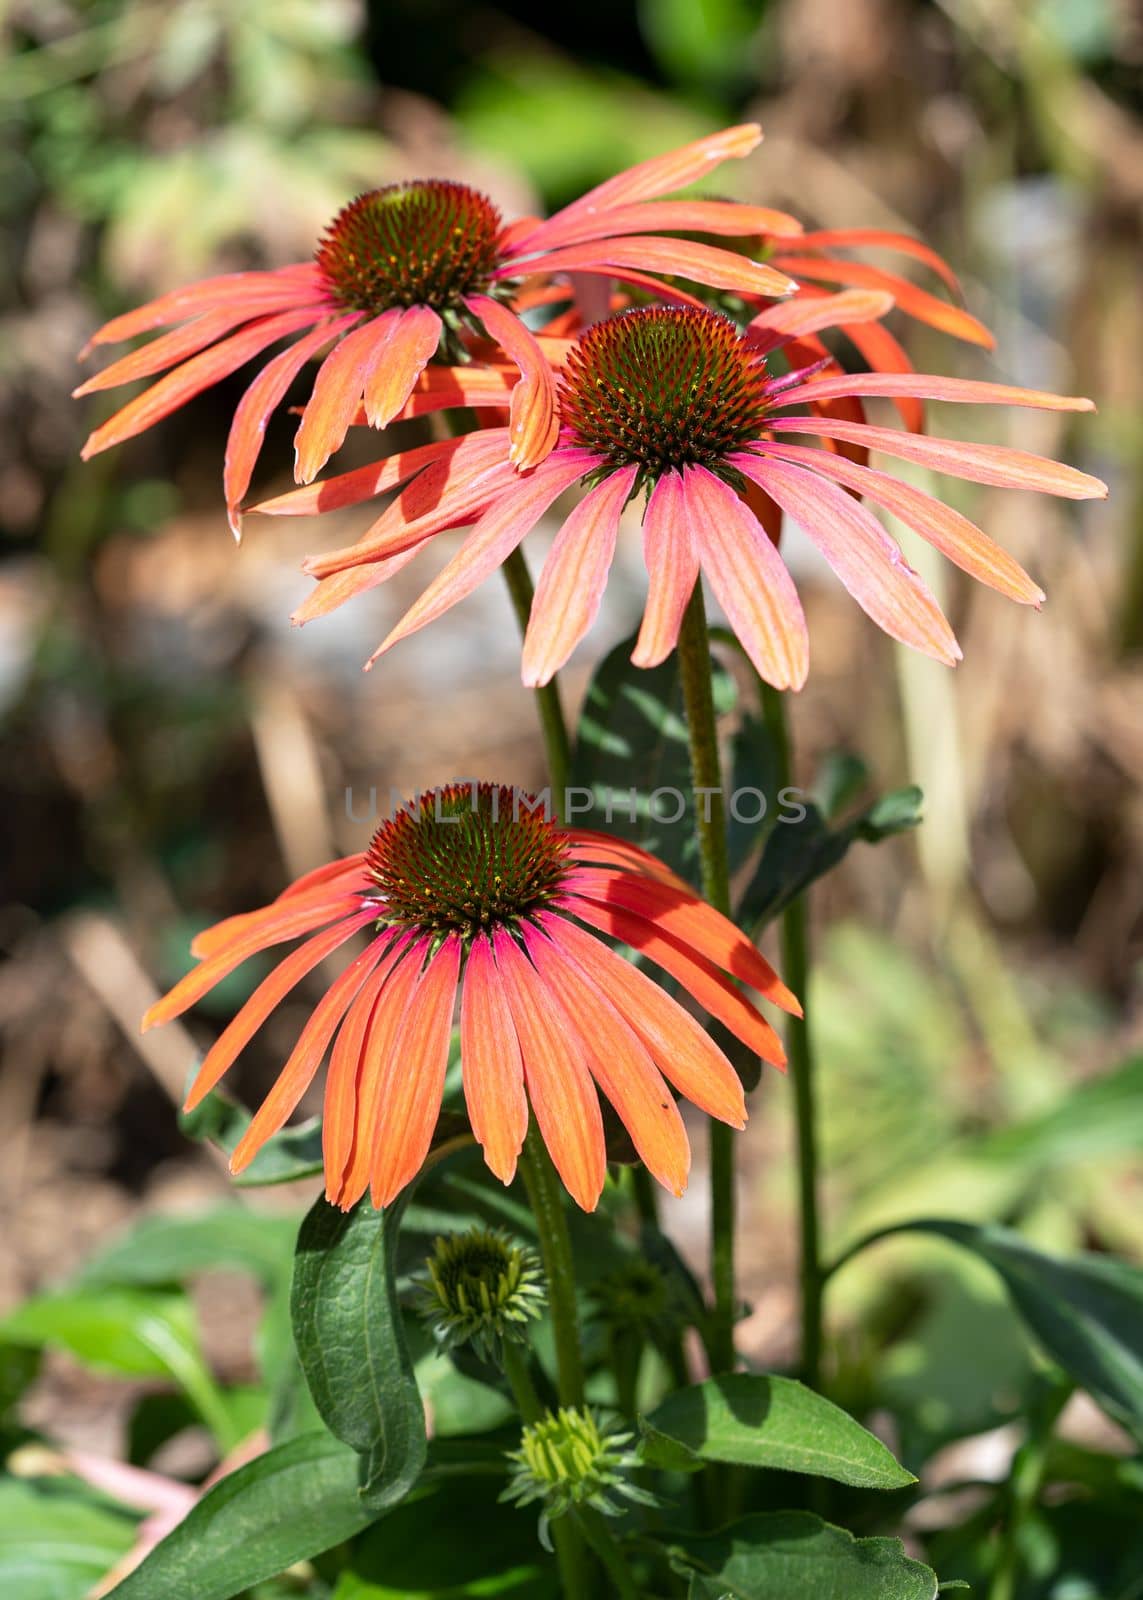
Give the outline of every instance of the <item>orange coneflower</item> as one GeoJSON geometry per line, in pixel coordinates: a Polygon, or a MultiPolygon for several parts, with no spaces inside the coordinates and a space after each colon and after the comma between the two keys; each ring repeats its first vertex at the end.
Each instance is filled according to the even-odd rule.
{"type": "Polygon", "coordinates": [[[294,1110],[332,1043],[324,1109],[325,1190],[331,1202],[348,1209],[369,1189],[376,1206],[388,1204],[421,1168],[437,1124],[458,990],[463,1084],[471,1127],[494,1174],[509,1183],[532,1113],[568,1191],[585,1210],[594,1208],[604,1183],[606,1155],[597,1084],[627,1128],[643,1163],[670,1191],[682,1193],[689,1169],[689,1143],[668,1082],[708,1114],[740,1128],[746,1119],[742,1087],[730,1063],[690,1014],[595,935],[602,932],[643,952],[763,1059],[780,1066],[785,1058],[777,1036],[738,984],[797,1014],[799,1004],[745,935],[651,856],[607,835],[561,827],[532,797],[506,787],[466,784],[424,793],[379,826],[367,850],[307,875],[266,908],[228,919],[200,935],[192,948],[201,962],[147,1013],[145,1028],[183,1013],[243,961],[263,949],[309,935],[258,987],[208,1053],[187,1098],[189,1110],[215,1086],[268,1015],[301,978],[356,934],[368,931],[369,941],[319,1002],[278,1078],[232,1156],[232,1170],[240,1171],[294,1110]]]}
{"type": "Polygon", "coordinates": [[[1092,402],[1004,385],[914,374],[821,375],[822,361],[771,379],[766,358],[798,334],[853,314],[847,295],[844,309],[819,301],[771,308],[740,334],[732,322],[705,309],[659,307],[629,311],[596,325],[572,348],[560,379],[561,430],[556,449],[531,474],[510,476],[503,466],[503,429],[415,451],[266,503],[265,512],[291,514],[347,505],[410,479],[400,495],[356,545],[307,561],[307,570],[321,581],[295,620],[306,621],[391,576],[442,530],[476,523],[460,550],[387,636],[377,654],[446,612],[506,559],[563,491],[585,479],[592,487],[561,527],[538,583],[523,653],[524,682],[543,685],[565,661],[597,613],[615,547],[620,513],[633,494],[648,491],[642,538],[650,588],[634,661],[652,667],[675,647],[684,610],[701,570],[762,677],[778,688],[801,687],[808,669],[808,643],[802,607],[789,572],[754,510],[755,492],[799,523],[860,605],[891,636],[951,665],[961,651],[931,592],[859,496],[887,509],[971,575],[1019,602],[1039,605],[1043,593],[1021,567],[967,518],[915,487],[831,449],[788,443],[797,433],[898,457],[968,480],[1077,498],[1104,496],[1105,484],[1068,466],[1011,448],[923,436],[825,414],[839,398],[938,399],[1085,411],[1092,402]]]}
{"type": "Polygon", "coordinates": [[[310,482],[340,445],[361,404],[369,424],[381,428],[402,413],[420,375],[437,353],[454,360],[466,357],[475,338],[485,335],[522,376],[511,392],[509,446],[514,464],[527,468],[542,459],[555,441],[554,382],[542,345],[510,304],[520,280],[576,273],[617,279],[671,299],[689,299],[663,282],[664,275],[746,295],[781,296],[797,287],[786,274],[728,250],[663,235],[671,230],[744,237],[798,235],[801,224],[774,209],[712,201],[663,201],[658,197],[695,182],[727,158],[745,156],[762,138],[758,126],[733,127],[628,170],[586,194],[547,221],[525,219],[506,226],[491,200],[463,184],[444,181],[399,182],[358,197],[331,222],[312,262],[214,278],[171,293],[112,320],[97,331],[90,345],[110,343],[168,326],[174,329],[116,362],[76,390],[79,395],[167,372],[92,433],[84,448],[85,458],[136,435],[286,338],[297,340],[264,366],[237,406],[226,451],[225,494],[234,531],[269,419],[308,360],[327,350],[302,417],[295,442],[297,481],[310,482]]]}

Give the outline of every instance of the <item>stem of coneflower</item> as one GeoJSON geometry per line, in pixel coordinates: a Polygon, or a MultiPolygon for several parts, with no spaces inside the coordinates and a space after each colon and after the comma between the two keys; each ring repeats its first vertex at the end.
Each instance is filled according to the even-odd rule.
{"type": "MultiPolygon", "coordinates": [[[[730,915],[730,889],[725,817],[712,683],[710,646],[701,583],[696,583],[679,635],[678,656],[688,734],[703,896],[719,911],[730,915]]],[[[735,1365],[734,1330],[736,1307],[734,1248],[735,1213],[734,1132],[727,1125],[711,1119],[709,1140],[711,1200],[711,1271],[714,1301],[708,1352],[714,1373],[731,1372],[735,1365]]]]}
{"type": "Polygon", "coordinates": [[[557,1366],[557,1386],[561,1406],[581,1407],[584,1399],[584,1378],[579,1336],[574,1267],[570,1237],[558,1180],[542,1139],[534,1125],[529,1128],[521,1155],[521,1172],[538,1229],[540,1247],[547,1280],[549,1308],[553,1326],[557,1366]]]}
{"type": "MultiPolygon", "coordinates": [[[[574,1516],[592,1549],[600,1560],[612,1581],[621,1600],[640,1600],[640,1595],[619,1546],[610,1531],[603,1516],[591,1507],[581,1506],[576,1509],[574,1516]]],[[[558,1526],[560,1518],[552,1524],[553,1535],[558,1526]]]]}
{"type": "MultiPolygon", "coordinates": [[[[820,1388],[823,1322],[823,1288],[818,1201],[818,1166],[813,1053],[808,1023],[809,944],[806,897],[802,895],[792,900],[781,917],[782,976],[803,1004],[803,1017],[788,1019],[787,1037],[796,1126],[800,1219],[800,1277],[802,1324],[802,1375],[808,1386],[820,1388]]],[[[777,789],[779,793],[792,783],[791,744],[783,694],[760,681],[763,715],[775,756],[777,789]]]]}
{"type": "MultiPolygon", "coordinates": [[[[556,814],[561,816],[570,775],[571,750],[569,737],[560,699],[557,678],[553,676],[550,682],[535,691],[544,740],[556,814]]],[[[534,586],[523,551],[517,546],[502,564],[509,591],[522,635],[526,632],[534,595],[534,586]]]]}

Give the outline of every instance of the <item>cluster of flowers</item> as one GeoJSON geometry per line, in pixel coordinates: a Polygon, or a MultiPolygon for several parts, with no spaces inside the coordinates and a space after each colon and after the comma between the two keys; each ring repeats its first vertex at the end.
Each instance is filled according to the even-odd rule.
{"type": "MultiPolygon", "coordinates": [[[[992,338],[959,304],[841,252],[888,247],[921,261],[957,297],[958,283],[940,258],[912,237],[867,229],[809,232],[784,212],[722,200],[667,198],[757,145],[761,130],[746,124],[616,175],[547,220],[504,221],[487,198],[456,182],[404,182],[361,196],[333,219],[311,263],[211,279],[116,318],[93,336],[95,346],[164,330],[84,384],[80,393],[158,377],[90,436],[87,455],[130,438],[277,345],[236,406],[225,458],[224,495],[235,535],[269,420],[311,358],[322,357],[295,436],[297,489],[255,507],[274,516],[347,509],[397,492],[354,545],[309,559],[316,586],[295,620],[311,620],[384,583],[443,532],[467,529],[458,551],[382,643],[376,655],[442,615],[506,561],[559,497],[578,483],[588,489],[562,524],[539,578],[523,647],[523,681],[541,687],[563,665],[598,613],[625,506],[640,498],[648,595],[633,662],[652,667],[670,654],[701,573],[762,678],[779,689],[801,687],[810,659],[804,611],[777,544],[783,513],[798,521],[863,609],[891,636],[952,665],[961,652],[939,605],[865,502],[886,509],[975,578],[1026,605],[1044,599],[1035,582],[975,524],[917,488],[867,464],[870,450],[973,481],[1083,499],[1107,493],[1098,479],[1024,451],[924,436],[922,402],[936,400],[1088,411],[1089,400],[916,373],[883,321],[892,309],[986,348],[992,338]],[[457,407],[477,413],[477,431],[389,454],[375,464],[314,482],[355,425],[375,428],[457,407]],[[832,329],[848,339],[869,370],[848,374],[821,336],[832,329]],[[871,426],[864,418],[866,397],[892,399],[904,427],[871,426]]],[[[741,1086],[727,1059],[684,1009],[598,937],[624,942],[658,965],[760,1057],[780,1065],[782,1047],[746,991],[795,1011],[798,1003],[742,933],[646,853],[523,811],[489,787],[442,794],[463,825],[443,825],[440,794],[423,796],[377,830],[369,849],[296,882],[272,905],[208,929],[194,946],[201,963],[148,1015],[149,1024],[177,1016],[253,953],[307,936],[259,987],[207,1055],[190,1097],[193,1106],[217,1083],[266,1016],[307,972],[358,932],[370,940],[321,1002],[233,1158],[240,1169],[290,1115],[332,1045],[324,1106],[327,1195],[336,1205],[387,1204],[421,1168],[438,1118],[458,990],[464,1090],[473,1131],[493,1172],[509,1182],[532,1113],[572,1197],[591,1209],[604,1184],[605,1148],[597,1086],[619,1113],[648,1169],[674,1193],[685,1186],[690,1150],[669,1083],[709,1114],[740,1127],[745,1115],[741,1086]]]]}

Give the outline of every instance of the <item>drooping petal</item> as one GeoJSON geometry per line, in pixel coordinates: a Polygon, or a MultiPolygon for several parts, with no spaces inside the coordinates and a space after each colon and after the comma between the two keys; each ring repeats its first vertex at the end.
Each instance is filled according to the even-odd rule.
{"type": "Polygon", "coordinates": [[[258,312],[233,303],[222,308],[208,311],[183,326],[165,334],[118,359],[74,389],[73,399],[128,383],[150,377],[190,358],[242,324],[256,319],[258,312]]]}
{"type": "Polygon", "coordinates": [[[399,641],[436,619],[469,594],[506,559],[560,494],[595,465],[598,459],[586,452],[558,451],[549,456],[531,475],[506,494],[479,520],[459,551],[391,631],[371,660],[375,659],[399,641]]]}
{"type": "Polygon", "coordinates": [[[598,986],[562,952],[558,928],[544,933],[525,926],[523,938],[534,965],[576,1019],[587,1056],[590,1072],[627,1130],[644,1165],[661,1184],[678,1197],[685,1190],[690,1165],[690,1147],[678,1108],[647,1048],[598,986]]]}
{"type": "Polygon", "coordinates": [[[320,325],[270,361],[255,378],[238,403],[228,435],[224,461],[224,489],[229,524],[237,540],[241,534],[241,502],[248,489],[270,418],[307,362],[329,342],[347,331],[360,319],[356,313],[320,325]]]}
{"type": "Polygon", "coordinates": [[[961,297],[962,289],[956,275],[940,255],[922,241],[912,236],[895,231],[872,228],[847,228],[815,231],[803,234],[796,244],[798,249],[826,250],[838,247],[846,248],[867,247],[887,249],[920,260],[938,275],[955,296],[961,297]]]}
{"type": "Polygon", "coordinates": [[[311,482],[327,461],[342,445],[362,397],[365,384],[377,362],[384,359],[392,331],[402,313],[390,309],[343,338],[319,368],[312,393],[304,408],[295,439],[295,480],[303,484],[311,482]]]}
{"type": "Polygon", "coordinates": [[[98,345],[117,342],[226,306],[245,306],[250,317],[262,316],[281,309],[298,309],[314,305],[315,316],[325,309],[323,288],[312,266],[305,263],[305,270],[281,269],[275,271],[226,274],[180,288],[108,321],[91,337],[83,353],[98,345]]]}
{"type": "Polygon", "coordinates": [[[606,1177],[606,1153],[601,1111],[578,1032],[559,999],[505,931],[500,930],[493,938],[498,978],[519,1040],[528,1095],[547,1149],[568,1192],[584,1211],[594,1211],[606,1177]]]}
{"type": "Polygon", "coordinates": [[[281,516],[311,515],[350,507],[379,496],[414,478],[421,470],[435,463],[455,462],[457,472],[467,469],[471,456],[496,448],[507,455],[507,430],[486,429],[475,433],[398,451],[378,462],[290,491],[258,504],[253,509],[262,515],[281,516]]]}
{"type": "Polygon", "coordinates": [[[352,1144],[334,1202],[347,1211],[360,1200],[369,1185],[374,1152],[382,1132],[383,1098],[393,1047],[419,976],[428,941],[411,937],[401,941],[393,956],[371,1012],[357,1076],[356,1111],[352,1144]]]}
{"type": "Polygon", "coordinates": [[[353,1148],[357,1124],[361,1074],[365,1057],[365,1047],[378,997],[402,947],[399,941],[395,946],[387,929],[377,942],[382,951],[379,962],[357,993],[338,1032],[331,1054],[323,1106],[322,1140],[326,1198],[332,1204],[340,1203],[343,1179],[353,1148]]]}
{"type": "Polygon", "coordinates": [[[837,481],[889,510],[968,574],[1015,601],[1039,606],[1045,597],[1041,589],[1010,555],[963,515],[914,486],[881,472],[808,447],[766,444],[764,454],[805,466],[837,481]]]}
{"type": "Polygon", "coordinates": [[[90,435],[80,453],[85,460],[142,432],[230,374],[277,341],[312,324],[323,312],[311,309],[267,316],[201,352],[170,372],[128,403],[90,435]]]}
{"type": "Polygon", "coordinates": [[[1095,410],[1092,400],[1002,384],[915,373],[906,374],[874,372],[813,379],[801,387],[787,390],[771,402],[777,408],[844,396],[908,397],[957,403],[1012,405],[1053,411],[1088,412],[1095,410]]]}
{"type": "Polygon", "coordinates": [[[381,1094],[381,1117],[370,1175],[371,1194],[375,1208],[389,1205],[420,1169],[429,1150],[439,1116],[448,1061],[453,1011],[456,997],[461,951],[459,935],[449,935],[428,962],[407,1000],[404,1017],[390,1053],[381,1094]]]}
{"type": "Polygon", "coordinates": [[[692,533],[683,476],[673,469],[660,477],[650,495],[643,523],[643,553],[648,576],[648,594],[632,660],[637,667],[653,667],[664,661],[677,644],[684,613],[699,577],[699,559],[692,533]]]}
{"type": "MultiPolygon", "coordinates": [[[[542,256],[542,268],[546,272],[600,272],[620,277],[626,269],[681,277],[709,286],[743,294],[779,297],[796,292],[797,281],[771,265],[753,260],[721,248],[669,237],[634,235],[619,240],[603,239],[555,250],[542,256]]],[[[493,279],[519,275],[519,266],[511,262],[494,270],[493,279]]]]}
{"type": "Polygon", "coordinates": [[[745,1126],[746,1112],[742,1083],[730,1062],[694,1017],[644,973],[569,920],[541,913],[538,919],[559,942],[562,949],[610,999],[643,1041],[661,1070],[685,1098],[705,1112],[738,1128],[745,1126]]]}
{"type": "Polygon", "coordinates": [[[983,323],[961,308],[944,301],[897,275],[863,263],[781,253],[773,258],[774,264],[795,277],[832,284],[882,289],[892,294],[899,308],[921,322],[966,341],[990,349],[995,348],[995,338],[983,323]]]}
{"type": "Polygon", "coordinates": [[[762,486],[805,531],[861,607],[888,635],[951,666],[962,656],[954,634],[927,585],[907,562],[876,516],[841,489],[810,472],[769,457],[734,456],[734,464],[762,486]]]}
{"type": "MultiPolygon", "coordinates": [[[[881,323],[846,321],[841,330],[854,345],[873,371],[910,373],[915,370],[906,351],[892,333],[881,323]]],[[[923,432],[925,424],[925,414],[922,402],[906,397],[896,397],[893,402],[906,427],[915,432],[923,432]]]]}
{"type": "Polygon", "coordinates": [[[610,865],[617,865],[664,881],[689,894],[693,892],[690,886],[668,866],[633,843],[617,836],[586,829],[569,828],[563,830],[571,855],[577,860],[601,862],[610,865]]]}
{"type": "Polygon", "coordinates": [[[775,418],[767,424],[771,432],[802,432],[826,438],[843,440],[968,480],[991,485],[1044,492],[1072,499],[1106,498],[1108,491],[1103,481],[1052,460],[1010,447],[917,436],[890,428],[812,418],[775,418]]]}
{"type": "Polygon", "coordinates": [[[211,955],[225,948],[237,935],[276,922],[284,909],[296,910],[339,900],[351,892],[364,893],[369,885],[362,866],[363,857],[357,855],[337,864],[338,870],[320,877],[315,874],[311,883],[300,880],[268,905],[228,917],[202,930],[192,940],[189,951],[196,959],[211,955]],[[284,904],[288,899],[291,903],[287,909],[284,904]]]}
{"type": "Polygon", "coordinates": [[[802,1013],[799,1002],[742,930],[721,913],[690,891],[685,893],[658,880],[620,872],[582,868],[567,877],[567,890],[601,904],[617,906],[655,925],[662,932],[756,989],[767,999],[798,1016],[802,1013]]]}
{"type": "Polygon", "coordinates": [[[510,417],[511,462],[523,471],[534,467],[547,456],[555,444],[558,432],[555,380],[545,352],[531,332],[514,312],[486,295],[469,295],[464,302],[520,370],[520,380],[511,390],[510,417]]]}
{"type": "Polygon", "coordinates": [[[686,988],[699,1004],[763,1059],[781,1068],[786,1060],[785,1052],[775,1030],[751,1003],[744,992],[714,964],[697,955],[692,948],[662,932],[656,925],[616,905],[568,894],[559,904],[594,928],[637,949],[686,988]]]}
{"type": "Polygon", "coordinates": [[[365,376],[363,399],[365,415],[370,425],[379,429],[385,427],[402,412],[414,388],[439,345],[442,329],[441,317],[429,306],[412,306],[402,311],[387,330],[385,345],[365,376]]]}
{"type": "Polygon", "coordinates": [[[297,907],[288,902],[281,906],[279,914],[238,935],[227,945],[205,959],[182,978],[171,991],[149,1008],[142,1021],[142,1031],[178,1017],[245,960],[266,948],[304,935],[324,924],[354,914],[360,907],[358,895],[344,895],[319,903],[297,907]]]}
{"type": "Polygon", "coordinates": [[[491,944],[483,934],[473,941],[466,961],[461,995],[461,1055],[463,1084],[470,1125],[491,1171],[505,1184],[512,1182],[528,1124],[528,1109],[519,1042],[497,972],[491,944]]]}
{"type": "Polygon", "coordinates": [[[247,1166],[265,1142],[282,1127],[297,1106],[320,1066],[330,1042],[362,986],[377,965],[383,941],[374,941],[339,976],[318,1003],[305,1025],[287,1062],[231,1155],[230,1171],[237,1174],[247,1166]]]}
{"type": "Polygon", "coordinates": [[[598,614],[615,549],[620,517],[635,481],[638,468],[633,465],[617,471],[595,486],[565,520],[547,557],[536,589],[522,651],[522,682],[530,687],[546,684],[568,659],[598,614]]]}
{"type": "Polygon", "coordinates": [[[218,1083],[272,1012],[301,979],[375,917],[376,913],[369,909],[343,921],[313,937],[281,961],[262,982],[219,1036],[205,1057],[187,1095],[184,1111],[192,1111],[218,1083]]]}
{"type": "Polygon", "coordinates": [[[886,291],[870,290],[847,290],[834,295],[804,296],[769,307],[748,324],[744,334],[751,346],[764,352],[777,348],[788,338],[797,337],[850,323],[875,321],[888,314],[896,303],[886,291]]]}
{"type": "Polygon", "coordinates": [[[413,560],[420,551],[420,545],[415,545],[400,553],[384,560],[345,568],[318,582],[309,596],[291,615],[291,622],[298,627],[331,613],[357,596],[379,586],[394,576],[413,560]]]}
{"type": "Polygon", "coordinates": [[[796,238],[801,248],[803,225],[789,213],[733,201],[676,200],[643,202],[584,213],[563,214],[542,225],[529,242],[529,252],[625,234],[685,232],[744,238],[767,235],[796,238]]]}
{"type": "Polygon", "coordinates": [[[727,484],[700,467],[687,473],[686,490],[693,533],[702,568],[734,631],[761,676],[777,689],[802,688],[808,672],[809,642],[803,610],[792,579],[777,549],[754,515],[727,484]]]}

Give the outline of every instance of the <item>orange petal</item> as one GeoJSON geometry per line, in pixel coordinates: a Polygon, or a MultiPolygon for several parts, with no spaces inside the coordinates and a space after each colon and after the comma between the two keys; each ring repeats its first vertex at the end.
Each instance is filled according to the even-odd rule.
{"type": "Polygon", "coordinates": [[[258,312],[232,303],[222,308],[208,311],[187,324],[159,337],[115,361],[73,390],[73,399],[152,376],[193,356],[242,324],[256,319],[258,312]]]}
{"type": "Polygon", "coordinates": [[[107,322],[90,338],[83,354],[95,346],[124,340],[159,327],[179,322],[219,307],[244,305],[250,317],[259,316],[281,309],[314,305],[315,315],[326,309],[323,287],[311,264],[300,267],[263,272],[250,272],[221,275],[171,292],[107,322]]]}
{"type": "Polygon", "coordinates": [[[295,437],[295,479],[300,483],[309,483],[343,442],[356,412],[367,380],[378,362],[383,360],[391,333],[400,315],[397,310],[390,310],[371,320],[342,339],[319,368],[311,396],[303,409],[301,421],[295,437]]]}
{"type": "Polygon", "coordinates": [[[1020,603],[1040,605],[1044,599],[1043,592],[1011,556],[960,513],[913,486],[887,474],[808,447],[766,445],[765,453],[805,466],[839,482],[890,511],[971,576],[1020,603]]]}
{"type": "Polygon", "coordinates": [[[931,590],[907,562],[878,519],[865,507],[841,489],[810,472],[769,457],[734,456],[734,463],[769,492],[819,549],[847,589],[876,624],[894,638],[950,666],[962,657],[959,645],[931,590]]]}
{"type": "Polygon", "coordinates": [[[142,1021],[143,1031],[181,1015],[246,959],[272,945],[294,939],[312,931],[321,925],[355,913],[360,908],[360,897],[356,894],[298,907],[287,901],[274,918],[268,918],[246,932],[239,932],[227,946],[219,949],[184,976],[169,993],[149,1008],[142,1021]]]}
{"type": "Polygon", "coordinates": [[[765,1061],[783,1067],[787,1056],[774,1029],[729,978],[710,962],[695,953],[693,948],[667,936],[654,924],[616,905],[569,895],[563,903],[570,912],[601,931],[637,949],[682,984],[699,1004],[765,1061]]]}
{"type": "Polygon", "coordinates": [[[489,940],[483,935],[474,940],[465,964],[461,1003],[461,1055],[464,1093],[471,1127],[491,1171],[505,1184],[512,1182],[528,1124],[528,1108],[524,1085],[522,1056],[510,1012],[503,993],[489,940]]]}
{"type": "Polygon", "coordinates": [[[587,862],[604,862],[612,866],[617,865],[661,880],[688,894],[693,894],[692,887],[666,865],[639,847],[616,836],[589,830],[567,828],[562,831],[573,858],[587,862]]]}
{"type": "Polygon", "coordinates": [[[439,1116],[448,1059],[462,945],[457,935],[449,935],[428,962],[405,1004],[402,1022],[385,1067],[381,1090],[381,1116],[370,1174],[372,1201],[377,1209],[389,1205],[423,1166],[439,1116]]]}
{"type": "Polygon", "coordinates": [[[275,923],[285,908],[295,912],[306,907],[340,902],[344,895],[353,891],[364,892],[368,884],[361,867],[363,858],[359,856],[338,864],[338,871],[305,886],[301,881],[268,905],[229,917],[200,931],[191,942],[190,952],[196,959],[210,956],[223,949],[240,933],[275,923]],[[283,907],[287,898],[291,903],[289,907],[283,907]]]}
{"type": "Polygon", "coordinates": [[[559,425],[557,413],[555,380],[547,358],[535,337],[513,311],[484,295],[466,296],[466,305],[482,322],[491,338],[496,341],[520,370],[521,378],[511,391],[510,416],[511,462],[522,470],[533,468],[547,456],[555,444],[559,425]]]}
{"type": "Polygon", "coordinates": [[[382,561],[354,566],[340,571],[320,581],[305,601],[291,614],[291,622],[298,627],[328,614],[358,595],[379,586],[404,568],[420,551],[420,545],[416,545],[399,554],[382,561]]]}
{"type": "MultiPolygon", "coordinates": [[[[293,490],[259,503],[253,509],[260,514],[274,516],[312,515],[353,506],[386,493],[413,478],[424,468],[435,462],[451,459],[474,441],[483,437],[481,433],[439,441],[394,453],[375,463],[293,490]]],[[[506,432],[503,449],[507,453],[506,432]]]]}
{"type": "Polygon", "coordinates": [[[774,264],[796,277],[827,283],[887,290],[892,294],[899,308],[919,321],[966,341],[992,350],[995,346],[995,338],[984,324],[967,312],[919,288],[904,278],[864,263],[781,254],[773,258],[774,264]]]}
{"type": "Polygon", "coordinates": [[[798,432],[847,441],[974,482],[1044,492],[1072,499],[1107,498],[1106,483],[1053,460],[1008,447],[915,436],[895,429],[812,418],[776,418],[767,425],[772,432],[798,432]]]}
{"type": "Polygon", "coordinates": [[[659,931],[690,947],[695,954],[719,965],[724,971],[757,989],[765,998],[798,1016],[802,1011],[798,1001],[746,935],[732,921],[689,890],[685,892],[656,880],[630,874],[578,868],[567,880],[569,891],[606,905],[616,905],[655,925],[659,931]]]}
{"type": "Polygon", "coordinates": [[[642,669],[662,663],[676,646],[684,614],[699,576],[699,560],[693,537],[683,477],[673,469],[660,477],[650,495],[643,523],[643,552],[649,583],[641,626],[631,660],[642,669]]]}
{"type": "Polygon", "coordinates": [[[501,931],[493,935],[498,977],[520,1045],[528,1094],[542,1136],[566,1189],[582,1210],[594,1211],[606,1177],[606,1152],[599,1101],[575,1027],[560,1002],[508,934],[501,931]]]}
{"type": "Polygon", "coordinates": [[[888,397],[908,397],[957,403],[1000,404],[1056,411],[1089,412],[1095,409],[1090,398],[1065,396],[1014,386],[911,372],[906,374],[875,372],[813,378],[802,386],[784,391],[771,402],[772,408],[782,409],[788,406],[850,395],[888,397]]]}
{"type": "Polygon", "coordinates": [[[381,941],[374,941],[338,977],[318,1003],[303,1029],[284,1067],[231,1155],[229,1166],[232,1173],[237,1174],[248,1165],[266,1141],[281,1128],[297,1106],[316,1073],[327,1048],[347,1010],[378,961],[381,941]]]}
{"type": "MultiPolygon", "coordinates": [[[[353,1149],[358,1116],[360,1081],[366,1042],[378,997],[403,945],[399,942],[388,950],[356,995],[338,1033],[331,1054],[323,1106],[322,1140],[326,1198],[332,1205],[340,1202],[344,1174],[353,1149]]],[[[389,936],[388,929],[377,942],[382,947],[389,936]]]]}
{"type": "MultiPolygon", "coordinates": [[[[668,237],[634,235],[618,240],[604,239],[547,252],[540,260],[544,273],[607,270],[618,276],[623,268],[686,278],[701,284],[743,294],[780,297],[797,291],[796,281],[770,264],[758,262],[721,248],[668,237]]],[[[494,279],[519,275],[520,266],[510,263],[495,270],[494,279]]]]}
{"type": "Polygon", "coordinates": [[[598,614],[615,549],[620,517],[637,476],[637,467],[631,465],[612,474],[595,486],[565,520],[546,558],[533,601],[522,652],[523,683],[530,687],[546,684],[568,659],[598,614]]]}
{"type": "Polygon", "coordinates": [[[615,238],[627,234],[680,231],[744,238],[767,235],[797,238],[800,249],[803,225],[789,213],[732,201],[692,200],[642,202],[551,219],[529,241],[529,253],[605,237],[615,238]]]}
{"type": "Polygon", "coordinates": [[[557,938],[563,950],[611,1000],[645,1044],[658,1066],[684,1097],[706,1113],[739,1128],[745,1126],[746,1112],[742,1083],[729,1061],[693,1016],[644,973],[569,920],[541,913],[538,920],[557,938]]]}
{"type": "Polygon", "coordinates": [[[538,972],[546,979],[574,1018],[592,1075],[627,1130],[644,1165],[661,1184],[678,1197],[685,1190],[690,1166],[690,1147],[678,1108],[647,1048],[601,990],[561,952],[559,928],[550,936],[525,927],[523,938],[538,972]]]}
{"type": "Polygon", "coordinates": [[[888,292],[871,290],[850,290],[833,295],[799,296],[794,300],[769,307],[748,324],[745,335],[751,345],[764,351],[774,349],[787,337],[797,337],[849,323],[855,323],[878,320],[894,308],[895,301],[888,292]]]}
{"type": "Polygon", "coordinates": [[[552,223],[571,217],[622,206],[667,194],[700,181],[725,160],[744,157],[758,145],[762,138],[762,129],[755,122],[727,128],[630,168],[588,191],[552,218],[552,223]]]}
{"type": "MultiPolygon", "coordinates": [[[[915,369],[907,353],[895,337],[882,324],[865,322],[858,324],[848,320],[841,329],[874,371],[910,373],[915,369]]],[[[923,432],[925,423],[925,412],[921,402],[910,398],[898,397],[893,402],[906,427],[915,432],[923,432]]]]}
{"type": "Polygon", "coordinates": [[[910,256],[928,265],[942,280],[955,296],[961,297],[962,289],[956,275],[940,255],[920,240],[900,232],[869,228],[848,228],[805,233],[798,241],[798,247],[819,250],[834,248],[870,247],[887,249],[910,256]]]}
{"type": "Polygon", "coordinates": [[[85,460],[144,431],[240,367],[280,339],[312,324],[322,312],[310,309],[266,317],[193,357],[169,373],[132,400],[90,435],[80,453],[85,460]]]}
{"type": "Polygon", "coordinates": [[[383,428],[402,411],[424,369],[437,350],[442,332],[441,319],[429,306],[412,306],[402,312],[387,332],[385,345],[365,377],[363,403],[368,422],[375,428],[383,428]]]}
{"type": "Polygon", "coordinates": [[[184,1111],[192,1111],[218,1083],[270,1014],[294,987],[323,960],[377,916],[371,908],[328,929],[292,952],[262,981],[215,1042],[204,1059],[187,1096],[184,1111]]]}
{"type": "Polygon", "coordinates": [[[809,643],[804,614],[792,577],[771,539],[752,512],[726,483],[701,467],[687,470],[685,486],[693,533],[702,568],[733,629],[760,675],[777,689],[801,689],[808,673],[809,643]]]}

